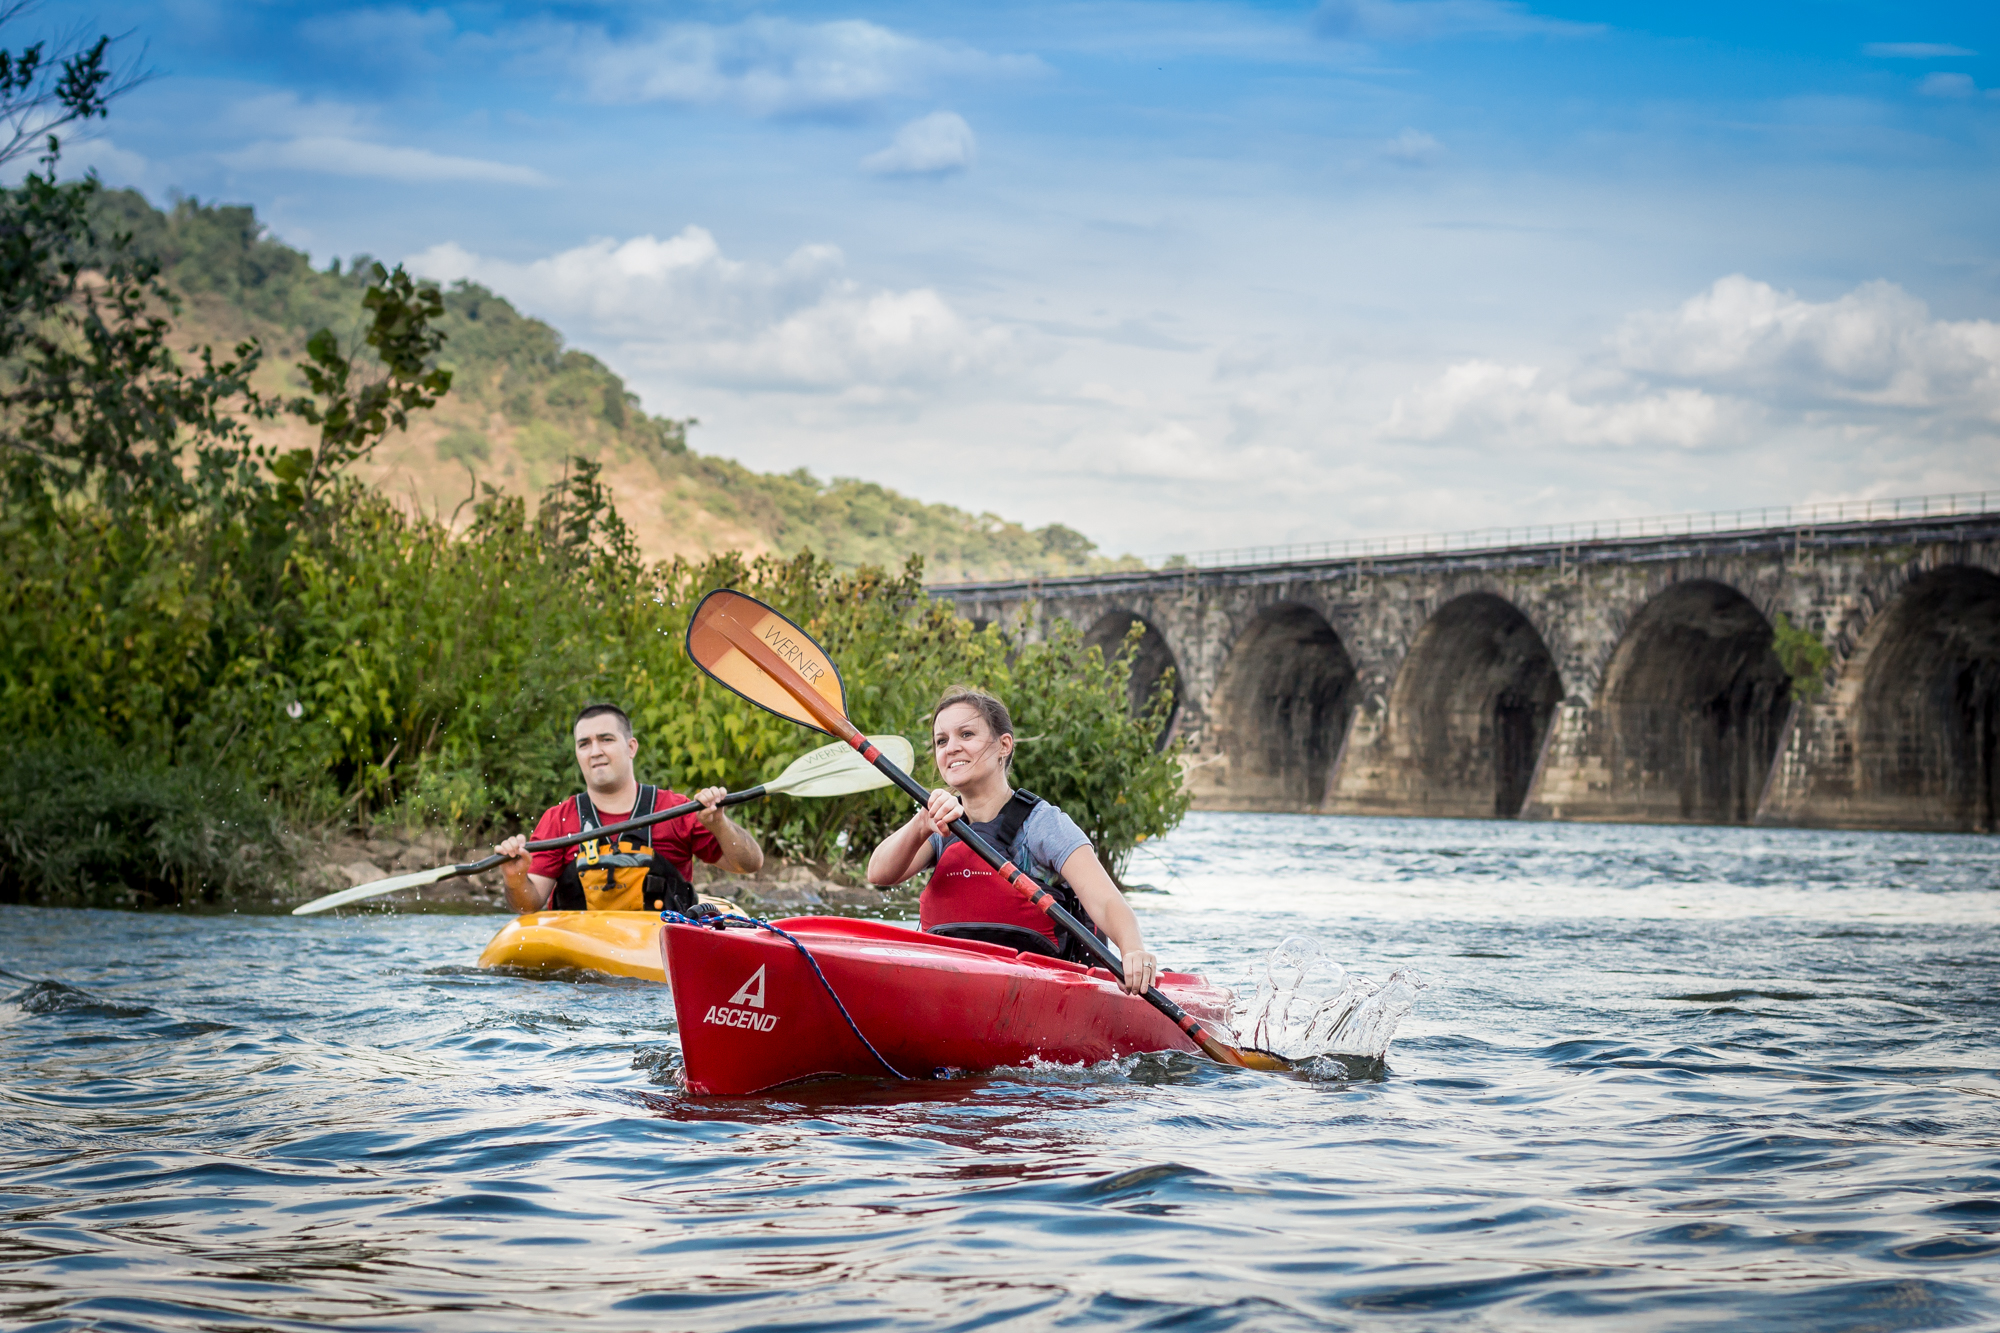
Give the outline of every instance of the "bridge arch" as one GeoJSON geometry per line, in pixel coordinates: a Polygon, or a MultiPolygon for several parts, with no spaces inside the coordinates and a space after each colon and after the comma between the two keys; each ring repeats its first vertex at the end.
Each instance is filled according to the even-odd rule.
{"type": "Polygon", "coordinates": [[[1970,565],[1944,565],[1913,578],[1864,631],[1865,652],[1853,664],[1860,674],[1856,714],[1855,795],[1859,804],[1900,826],[1991,832],[2000,827],[2000,575],[1970,565]]]}
{"type": "Polygon", "coordinates": [[[1283,603],[1262,609],[1235,642],[1218,680],[1211,707],[1212,725],[1228,770],[1218,778],[1215,804],[1231,808],[1312,810],[1321,806],[1358,694],[1355,664],[1338,635],[1320,612],[1301,604],[1283,603]]]}
{"type": "Polygon", "coordinates": [[[1135,716],[1141,712],[1168,671],[1174,672],[1171,685],[1172,705],[1167,724],[1157,740],[1162,749],[1169,742],[1179,718],[1184,695],[1183,677],[1168,640],[1149,619],[1137,613],[1122,609],[1113,609],[1100,616],[1084,635],[1085,647],[1097,647],[1108,660],[1121,650],[1130,626],[1135,622],[1143,626],[1143,633],[1132,661],[1129,683],[1130,707],[1135,716]]]}
{"type": "Polygon", "coordinates": [[[1498,595],[1479,591],[1447,601],[1421,628],[1399,670],[1391,695],[1389,725],[1415,761],[1418,771],[1413,793],[1423,813],[1459,817],[1515,817],[1525,801],[1548,728],[1563,693],[1559,672],[1541,635],[1521,610],[1498,595]]]}
{"type": "Polygon", "coordinates": [[[1772,649],[1773,628],[1756,606],[1734,588],[1712,580],[1698,579],[1673,584],[1647,602],[1628,624],[1613,653],[1600,694],[1609,733],[1609,805],[1628,817],[1673,822],[1748,823],[1755,815],[1790,707],[1789,679],[1772,649]]]}

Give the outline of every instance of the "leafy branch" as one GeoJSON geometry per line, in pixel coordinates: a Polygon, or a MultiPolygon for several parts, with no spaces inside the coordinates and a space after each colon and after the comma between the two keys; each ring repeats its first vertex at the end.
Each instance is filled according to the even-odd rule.
{"type": "MultiPolygon", "coordinates": [[[[72,36],[59,40],[52,51],[47,40],[14,50],[0,49],[0,128],[0,166],[41,147],[52,157],[57,147],[53,131],[67,125],[107,116],[110,101],[145,82],[147,74],[134,68],[118,69],[110,61],[117,38],[99,35],[93,42],[72,36]]],[[[0,31],[7,28],[39,8],[34,0],[16,0],[0,5],[0,31]]]]}
{"type": "Polygon", "coordinates": [[[314,396],[295,396],[284,409],[320,430],[317,447],[295,449],[271,456],[267,462],[288,501],[310,512],[330,477],[368,456],[390,429],[406,429],[410,412],[430,408],[451,388],[452,373],[431,365],[446,337],[434,324],[445,312],[437,287],[419,286],[400,264],[391,272],[376,262],[363,306],[371,318],[364,342],[382,368],[378,377],[357,381],[356,359],[343,353],[332,331],[321,328],[307,341],[307,362],[300,367],[314,396]]]}

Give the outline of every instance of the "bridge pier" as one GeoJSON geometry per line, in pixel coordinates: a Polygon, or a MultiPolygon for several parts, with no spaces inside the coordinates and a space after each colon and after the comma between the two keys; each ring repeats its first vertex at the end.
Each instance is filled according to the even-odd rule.
{"type": "Polygon", "coordinates": [[[1179,690],[1174,729],[1185,745],[1188,785],[1198,807],[1381,815],[1789,825],[1990,831],[2000,824],[2000,513],[1695,535],[938,587],[967,617],[999,621],[1032,641],[1062,618],[1085,628],[1089,643],[1116,650],[1134,619],[1143,624],[1134,703],[1169,669],[1179,690]],[[1778,616],[1816,636],[1830,656],[1822,674],[1795,684],[1772,646],[1778,616]]]}

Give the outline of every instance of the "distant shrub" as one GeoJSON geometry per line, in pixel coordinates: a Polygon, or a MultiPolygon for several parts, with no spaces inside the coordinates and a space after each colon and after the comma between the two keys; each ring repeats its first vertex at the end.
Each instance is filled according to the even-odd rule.
{"type": "Polygon", "coordinates": [[[491,448],[489,440],[483,433],[468,427],[460,427],[451,431],[438,441],[436,449],[439,458],[446,461],[462,460],[484,462],[490,458],[491,448]]]}
{"type": "Polygon", "coordinates": [[[531,464],[560,465],[576,448],[576,437],[569,431],[549,421],[537,419],[530,421],[519,429],[515,438],[516,445],[524,459],[531,464]]]}
{"type": "Polygon", "coordinates": [[[1772,649],[1790,679],[1790,695],[1796,701],[1808,701],[1817,697],[1824,689],[1824,673],[1831,660],[1831,652],[1809,629],[1792,624],[1784,613],[1779,613],[1774,621],[1772,649]]]}

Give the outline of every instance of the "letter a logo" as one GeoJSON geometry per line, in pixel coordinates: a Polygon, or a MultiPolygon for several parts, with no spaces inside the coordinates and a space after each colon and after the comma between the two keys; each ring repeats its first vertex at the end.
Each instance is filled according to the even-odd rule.
{"type": "Polygon", "coordinates": [[[766,969],[761,965],[757,970],[727,1002],[732,1005],[743,1005],[762,1010],[765,1006],[766,969]]]}

